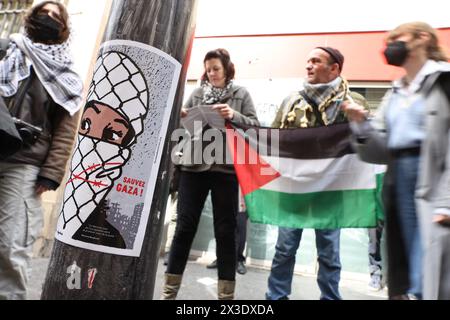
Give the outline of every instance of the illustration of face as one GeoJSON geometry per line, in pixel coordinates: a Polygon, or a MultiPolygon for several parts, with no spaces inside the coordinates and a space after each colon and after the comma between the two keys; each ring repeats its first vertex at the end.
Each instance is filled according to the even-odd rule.
{"type": "Polygon", "coordinates": [[[65,190],[63,206],[58,224],[58,230],[69,230],[73,233],[81,226],[113,188],[114,183],[122,174],[122,169],[131,157],[131,147],[137,142],[137,138],[143,131],[143,122],[147,115],[148,107],[148,88],[142,73],[131,59],[122,53],[112,51],[101,55],[97,61],[93,79],[89,92],[87,102],[82,117],[77,142],[72,159],[70,170],[71,174],[65,190]]]}
{"type": "Polygon", "coordinates": [[[79,130],[79,134],[121,146],[125,145],[130,142],[130,136],[134,136],[134,131],[129,122],[126,118],[115,110],[108,106],[97,102],[92,102],[86,107],[81,120],[81,125],[79,130]]]}

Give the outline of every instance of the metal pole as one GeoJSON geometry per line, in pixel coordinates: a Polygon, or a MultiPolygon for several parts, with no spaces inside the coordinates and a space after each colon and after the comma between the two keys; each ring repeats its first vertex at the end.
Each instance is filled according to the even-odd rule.
{"type": "Polygon", "coordinates": [[[139,257],[123,256],[78,248],[56,240],[51,258],[41,299],[152,299],[153,295],[165,209],[167,201],[169,180],[172,168],[170,157],[171,146],[170,135],[178,124],[188,63],[194,35],[197,0],[114,0],[104,38],[104,42],[111,40],[130,40],[149,45],[163,51],[181,63],[183,67],[180,76],[163,149],[149,216],[141,252],[139,257]],[[89,279],[95,275],[95,282],[88,288],[89,279]],[[96,269],[96,275],[87,271],[96,269]]]}

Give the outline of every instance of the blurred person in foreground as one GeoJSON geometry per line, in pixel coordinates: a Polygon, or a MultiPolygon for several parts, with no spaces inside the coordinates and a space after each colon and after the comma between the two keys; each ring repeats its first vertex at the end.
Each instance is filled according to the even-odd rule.
{"type": "Polygon", "coordinates": [[[447,61],[448,57],[439,44],[437,32],[425,22],[410,22],[399,26],[389,33],[384,54],[388,64],[403,68],[405,75],[400,79],[393,82],[393,88],[386,95],[374,119],[368,120],[366,111],[356,103],[347,103],[342,106],[351,122],[355,138],[355,146],[362,159],[367,162],[389,164],[384,184],[384,199],[386,211],[386,230],[388,257],[388,289],[390,299],[450,299],[450,276],[448,268],[450,264],[450,143],[449,135],[450,123],[450,65],[447,61]]]}
{"type": "Polygon", "coordinates": [[[67,162],[70,156],[78,122],[77,113],[81,106],[82,82],[72,68],[73,63],[70,55],[68,39],[70,34],[68,14],[64,5],[55,1],[44,1],[31,8],[25,18],[25,34],[12,34],[5,56],[0,62],[0,95],[10,110],[20,109],[20,116],[26,116],[41,131],[27,138],[23,135],[24,145],[20,150],[0,162],[0,299],[26,299],[26,289],[32,245],[41,231],[43,219],[40,197],[43,193],[58,188],[64,176],[67,162]]]}

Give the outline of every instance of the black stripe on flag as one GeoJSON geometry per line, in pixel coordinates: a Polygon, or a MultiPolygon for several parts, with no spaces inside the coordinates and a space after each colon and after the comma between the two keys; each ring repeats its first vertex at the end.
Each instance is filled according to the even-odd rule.
{"type": "Polygon", "coordinates": [[[334,124],[334,125],[310,128],[303,128],[281,129],[251,126],[242,124],[231,123],[231,124],[250,144],[259,154],[269,156],[277,156],[287,158],[312,160],[313,159],[321,159],[336,158],[355,153],[352,149],[350,139],[351,131],[348,123],[334,124]],[[279,148],[276,147],[277,143],[270,141],[277,136],[279,137],[279,148]],[[279,154],[275,151],[279,149],[279,154]]]}

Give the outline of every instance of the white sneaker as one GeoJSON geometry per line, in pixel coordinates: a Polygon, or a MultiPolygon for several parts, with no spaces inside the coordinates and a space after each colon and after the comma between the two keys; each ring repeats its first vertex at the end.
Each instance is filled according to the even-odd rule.
{"type": "Polygon", "coordinates": [[[377,275],[373,275],[368,285],[368,289],[371,291],[379,291],[383,289],[383,285],[381,280],[381,276],[377,275]]]}

